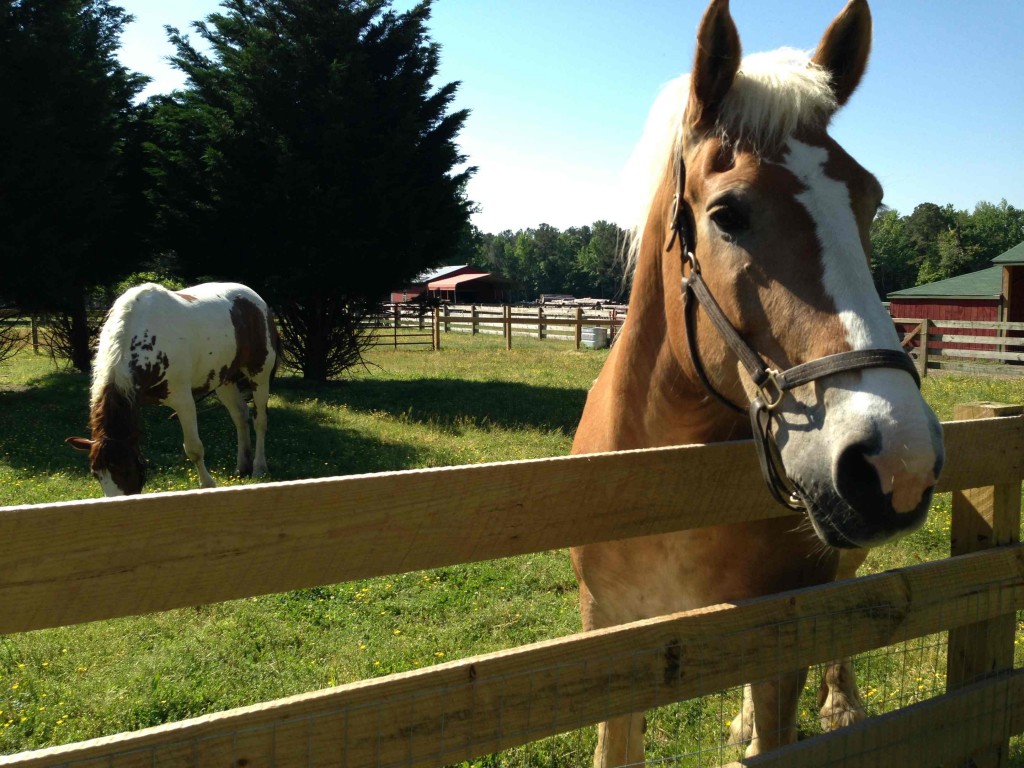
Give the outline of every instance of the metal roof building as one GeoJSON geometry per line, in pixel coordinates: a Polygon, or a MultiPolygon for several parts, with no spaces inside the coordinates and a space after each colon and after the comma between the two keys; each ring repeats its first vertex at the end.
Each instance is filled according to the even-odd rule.
{"type": "Polygon", "coordinates": [[[895,318],[906,318],[939,320],[1024,321],[1024,241],[994,259],[991,267],[955,277],[889,293],[890,313],[895,318]]]}
{"type": "Polygon", "coordinates": [[[423,272],[415,278],[413,284],[402,289],[391,292],[391,303],[408,303],[420,301],[428,297],[450,303],[506,303],[511,301],[511,292],[518,286],[515,282],[499,274],[486,272],[469,265],[456,265],[423,272]]]}

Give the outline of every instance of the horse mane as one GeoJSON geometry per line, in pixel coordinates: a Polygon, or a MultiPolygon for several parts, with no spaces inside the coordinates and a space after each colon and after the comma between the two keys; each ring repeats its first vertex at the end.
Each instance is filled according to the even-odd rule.
{"type": "MultiPolygon", "coordinates": [[[[745,144],[757,155],[770,154],[801,128],[825,126],[838,107],[829,72],[812,61],[806,52],[790,48],[781,48],[775,51],[750,55],[743,59],[736,77],[726,97],[713,132],[729,145],[745,144]]],[[[625,168],[625,202],[635,207],[626,213],[628,236],[625,249],[627,275],[632,272],[640,252],[642,235],[657,193],[667,181],[676,184],[676,159],[683,148],[686,106],[689,98],[690,77],[684,74],[667,83],[661,90],[650,111],[642,136],[625,168]]]]}
{"type": "Polygon", "coordinates": [[[129,403],[134,402],[135,389],[129,365],[128,347],[132,339],[128,338],[127,319],[138,300],[147,294],[155,292],[167,292],[164,287],[154,283],[145,283],[127,290],[114,303],[108,313],[101,330],[96,354],[93,364],[93,373],[90,390],[90,406],[94,409],[103,397],[109,384],[126,398],[129,403]]]}

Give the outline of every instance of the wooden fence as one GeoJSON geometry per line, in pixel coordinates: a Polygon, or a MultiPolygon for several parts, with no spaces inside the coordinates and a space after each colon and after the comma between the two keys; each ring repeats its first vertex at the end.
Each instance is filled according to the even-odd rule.
{"type": "Polygon", "coordinates": [[[505,340],[506,348],[511,349],[514,336],[573,341],[577,349],[581,347],[584,327],[607,328],[609,344],[625,321],[626,307],[612,307],[604,309],[569,307],[494,305],[444,305],[439,308],[421,309],[414,305],[395,304],[386,306],[381,314],[368,319],[362,328],[371,336],[371,346],[421,346],[440,349],[442,333],[463,333],[501,335],[505,340]]]}
{"type": "Polygon", "coordinates": [[[925,376],[930,369],[975,375],[1024,376],[1024,322],[995,322],[893,318],[905,346],[916,359],[919,371],[925,376]]]}
{"type": "MultiPolygon", "coordinates": [[[[1024,549],[1018,542],[1024,455],[1024,416],[954,421],[945,425],[947,462],[938,490],[954,492],[953,552],[963,556],[843,582],[563,638],[82,743],[0,757],[0,766],[120,768],[444,766],[577,728],[615,715],[703,695],[789,670],[951,629],[947,694],[760,757],[757,765],[962,765],[1004,765],[1009,735],[1024,731],[1024,672],[1013,669],[1014,612],[1024,608],[1024,549]]],[[[0,633],[13,633],[617,539],[789,514],[768,496],[749,441],[269,484],[1,509],[0,633]]],[[[962,411],[968,418],[1006,412],[985,404],[962,411]]]]}

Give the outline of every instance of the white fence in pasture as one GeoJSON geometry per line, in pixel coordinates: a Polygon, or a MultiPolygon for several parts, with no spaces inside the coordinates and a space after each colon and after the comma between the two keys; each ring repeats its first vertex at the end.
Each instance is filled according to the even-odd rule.
{"type": "Polygon", "coordinates": [[[363,328],[371,337],[371,346],[402,346],[419,345],[439,349],[442,343],[442,333],[464,333],[503,336],[507,348],[511,348],[514,337],[527,337],[575,342],[577,350],[583,342],[585,328],[607,328],[607,340],[611,342],[625,320],[626,307],[613,305],[602,308],[540,305],[536,306],[496,305],[444,305],[438,308],[420,308],[415,305],[392,304],[385,306],[381,314],[368,319],[363,328]]]}
{"type": "MultiPolygon", "coordinates": [[[[955,421],[945,425],[947,462],[938,490],[954,492],[953,552],[962,556],[858,579],[581,634],[82,743],[0,757],[0,766],[117,768],[446,766],[591,724],[612,716],[707,694],[786,671],[950,629],[946,693],[853,727],[809,739],[758,759],[757,765],[805,766],[1005,764],[1009,736],[1024,731],[1024,672],[1014,668],[1015,611],[1024,609],[1024,547],[1018,545],[1024,454],[1024,416],[955,421]]],[[[583,544],[789,514],[766,491],[749,441],[358,476],[0,509],[4,564],[0,571],[0,634],[15,633],[583,544]]],[[[983,406],[962,411],[965,417],[988,416],[1001,409],[983,406]]]]}

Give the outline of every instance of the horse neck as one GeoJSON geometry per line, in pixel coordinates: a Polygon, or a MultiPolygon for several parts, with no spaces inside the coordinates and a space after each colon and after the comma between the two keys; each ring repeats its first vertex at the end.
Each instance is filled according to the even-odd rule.
{"type": "Polygon", "coordinates": [[[641,419],[645,445],[663,445],[711,442],[749,437],[749,428],[746,421],[710,397],[699,380],[686,348],[684,312],[678,251],[666,252],[663,244],[667,242],[665,226],[651,225],[644,236],[645,244],[636,264],[625,332],[619,341],[621,359],[629,362],[616,368],[624,378],[631,403],[643,403],[641,419]]]}
{"type": "Polygon", "coordinates": [[[107,439],[137,441],[140,433],[139,420],[139,408],[135,398],[126,395],[112,382],[108,382],[92,405],[90,419],[93,440],[98,441],[107,439]]]}

